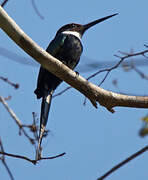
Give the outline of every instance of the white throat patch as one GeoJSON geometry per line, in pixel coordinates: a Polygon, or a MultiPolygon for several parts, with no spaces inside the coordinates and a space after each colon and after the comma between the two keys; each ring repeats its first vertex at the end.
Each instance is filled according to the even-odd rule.
{"type": "Polygon", "coordinates": [[[64,31],[61,33],[66,34],[70,34],[75,36],[79,39],[81,40],[81,36],[79,32],[73,31],[64,31]]]}

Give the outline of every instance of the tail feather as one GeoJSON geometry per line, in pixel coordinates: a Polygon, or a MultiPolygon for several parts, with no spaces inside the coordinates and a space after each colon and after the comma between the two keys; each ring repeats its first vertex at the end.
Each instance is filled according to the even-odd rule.
{"type": "Polygon", "coordinates": [[[45,130],[46,125],[48,120],[48,116],[50,108],[52,97],[53,91],[51,91],[50,94],[47,95],[42,98],[41,112],[40,119],[40,129],[39,134],[38,145],[36,153],[36,160],[39,160],[41,157],[41,146],[42,140],[45,130]]]}

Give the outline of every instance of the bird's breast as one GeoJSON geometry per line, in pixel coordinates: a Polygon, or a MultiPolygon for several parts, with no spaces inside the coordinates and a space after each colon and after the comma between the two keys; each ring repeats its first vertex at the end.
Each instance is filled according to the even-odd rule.
{"type": "Polygon", "coordinates": [[[83,50],[83,48],[80,40],[76,37],[72,35],[66,35],[66,36],[63,46],[61,47],[61,51],[60,49],[58,56],[60,56],[56,58],[58,58],[70,67],[69,64],[77,62],[80,58],[81,54],[83,50]]]}

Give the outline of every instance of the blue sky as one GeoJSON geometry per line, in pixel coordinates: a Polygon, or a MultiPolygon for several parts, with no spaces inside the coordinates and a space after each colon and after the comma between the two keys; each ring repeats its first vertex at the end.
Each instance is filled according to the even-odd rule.
{"type": "MultiPolygon", "coordinates": [[[[66,152],[66,156],[53,160],[43,161],[35,166],[25,161],[11,158],[7,158],[8,164],[16,180],[34,179],[39,180],[42,178],[46,179],[81,180],[94,180],[119,162],[146,145],[147,145],[147,137],[143,138],[139,137],[138,132],[142,125],[140,119],[147,114],[147,109],[115,108],[116,113],[112,114],[102,107],[98,105],[98,109],[94,109],[88,100],[86,106],[83,106],[84,96],[73,88],[66,93],[54,99],[52,104],[47,127],[51,132],[43,142],[43,156],[51,156],[59,153],[66,152]]],[[[81,64],[85,65],[89,60],[85,60],[85,56],[93,60],[100,62],[104,61],[118,61],[119,59],[113,56],[119,50],[129,52],[132,47],[135,52],[144,49],[144,44],[147,44],[148,40],[147,36],[148,28],[147,18],[148,14],[147,10],[148,4],[147,0],[139,1],[119,1],[115,0],[107,1],[100,1],[96,0],[92,1],[70,1],[66,0],[60,1],[35,1],[39,11],[44,16],[44,20],[40,19],[35,12],[29,0],[23,0],[19,1],[10,1],[5,8],[8,13],[25,32],[36,42],[45,49],[53,38],[56,32],[62,25],[73,22],[84,24],[99,18],[119,12],[119,15],[100,24],[87,31],[83,38],[82,42],[84,47],[83,55],[81,64]]],[[[20,64],[0,56],[0,60],[1,64],[0,69],[0,76],[8,77],[12,81],[20,84],[20,88],[16,90],[1,81],[0,91],[0,95],[5,96],[12,95],[12,99],[8,102],[10,107],[13,109],[22,122],[28,124],[32,122],[32,112],[35,111],[39,118],[40,110],[40,100],[37,100],[33,92],[36,87],[36,82],[39,68],[20,64]]],[[[35,153],[33,148],[23,136],[18,136],[18,129],[15,124],[1,104],[0,107],[0,117],[1,121],[0,134],[6,151],[11,153],[24,155],[34,159],[35,153]]],[[[125,73],[122,69],[115,69],[109,76],[102,87],[108,90],[118,91],[112,84],[112,80],[118,79],[118,85],[121,91],[128,93],[147,94],[147,81],[141,79],[138,74],[133,71],[125,73]]],[[[145,153],[108,177],[109,180],[140,179],[146,180],[148,175],[147,170],[147,162],[148,154],[145,153]]],[[[4,32],[0,31],[0,46],[8,49],[22,56],[27,57],[31,62],[31,58],[9,39],[4,32]]],[[[0,179],[10,179],[3,166],[0,166],[1,172],[0,179]]],[[[104,73],[91,80],[97,85],[102,80],[104,73]]],[[[64,83],[56,90],[58,92],[68,85],[64,83]]],[[[139,67],[143,72],[147,73],[147,67],[143,68],[139,67]]],[[[90,72],[81,75],[88,77],[90,72]]]]}

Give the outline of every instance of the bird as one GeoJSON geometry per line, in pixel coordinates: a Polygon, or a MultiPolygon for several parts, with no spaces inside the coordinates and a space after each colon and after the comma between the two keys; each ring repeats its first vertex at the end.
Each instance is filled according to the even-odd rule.
{"type": "MultiPolygon", "coordinates": [[[[76,67],[79,62],[81,54],[82,54],[83,48],[81,41],[83,35],[86,31],[87,30],[93,26],[110,18],[118,14],[119,13],[116,13],[96,20],[84,25],[80,24],[73,23],[67,24],[61,27],[57,32],[54,38],[49,44],[46,50],[49,53],[54,57],[58,59],[72,70],[76,67]]],[[[33,92],[36,94],[37,98],[38,99],[42,98],[41,108],[40,119],[40,128],[39,132],[38,145],[36,155],[36,160],[39,160],[41,157],[41,144],[43,136],[45,132],[45,128],[48,120],[48,117],[52,99],[52,96],[56,88],[60,85],[63,80],[59,78],[41,66],[40,68],[38,77],[37,82],[37,87],[35,91],[33,92]]]]}

